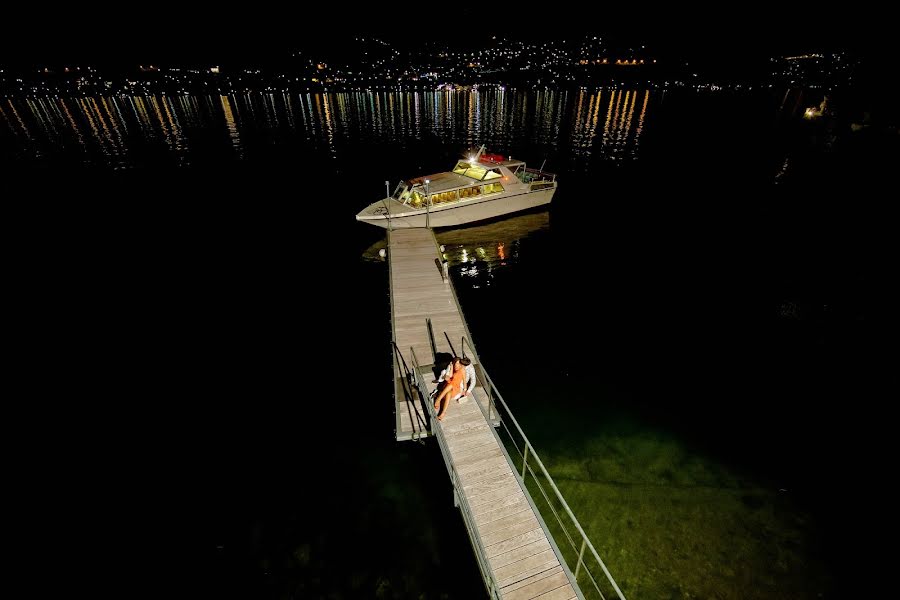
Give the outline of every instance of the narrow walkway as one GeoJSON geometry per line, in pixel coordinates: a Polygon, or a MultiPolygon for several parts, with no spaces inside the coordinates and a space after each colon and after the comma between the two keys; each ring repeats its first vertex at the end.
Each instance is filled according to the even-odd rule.
{"type": "MultiPolygon", "coordinates": [[[[411,368],[409,352],[411,346],[419,359],[431,363],[433,358],[428,332],[425,324],[427,317],[431,319],[439,352],[452,352],[442,332],[457,344],[466,332],[449,284],[444,283],[439,265],[439,250],[431,230],[416,228],[391,231],[388,236],[393,339],[405,362],[411,368]]],[[[398,441],[429,436],[426,425],[426,412],[416,398],[408,398],[404,392],[401,379],[401,362],[397,361],[395,370],[396,406],[396,434],[398,441]]]]}
{"type": "MultiPolygon", "coordinates": [[[[539,598],[543,600],[570,600],[579,597],[571,574],[562,562],[516,473],[512,469],[486,417],[488,398],[479,385],[475,390],[475,400],[460,404],[452,402],[444,420],[434,427],[441,427],[446,445],[441,447],[452,476],[456,471],[456,492],[464,496],[459,503],[473,542],[488,588],[492,585],[501,598],[513,600],[539,598]]],[[[444,281],[440,267],[439,248],[431,230],[407,229],[388,233],[393,336],[399,355],[396,359],[395,380],[401,393],[397,395],[397,439],[428,435],[428,414],[414,390],[410,393],[401,376],[403,363],[413,369],[412,347],[418,360],[431,364],[435,360],[426,323],[431,318],[437,355],[449,357],[453,352],[451,344],[458,344],[467,331],[450,286],[444,281]]],[[[429,391],[435,387],[435,371],[444,365],[422,365],[429,391]]]]}

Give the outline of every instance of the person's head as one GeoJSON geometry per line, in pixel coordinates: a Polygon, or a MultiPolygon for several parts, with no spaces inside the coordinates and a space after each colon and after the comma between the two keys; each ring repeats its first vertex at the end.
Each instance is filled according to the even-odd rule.
{"type": "Polygon", "coordinates": [[[460,362],[463,367],[467,367],[471,365],[471,359],[467,357],[460,358],[460,362]]]}
{"type": "Polygon", "coordinates": [[[451,364],[453,371],[456,371],[462,369],[463,367],[461,363],[462,358],[461,360],[459,357],[454,357],[451,362],[451,364]]]}

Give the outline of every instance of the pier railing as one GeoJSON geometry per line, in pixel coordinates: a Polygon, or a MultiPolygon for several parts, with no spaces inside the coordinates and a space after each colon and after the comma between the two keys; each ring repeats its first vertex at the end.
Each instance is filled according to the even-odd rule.
{"type": "Polygon", "coordinates": [[[529,168],[525,168],[520,171],[517,174],[524,183],[541,182],[555,182],[556,174],[544,171],[540,169],[529,168]]]}
{"type": "Polygon", "coordinates": [[[427,426],[415,405],[415,399],[412,388],[414,379],[411,372],[396,343],[392,339],[391,344],[394,355],[395,366],[400,375],[399,380],[400,387],[404,398],[404,405],[410,420],[412,431],[412,439],[421,442],[423,434],[427,432],[427,426]]]}
{"type": "Polygon", "coordinates": [[[518,170],[515,174],[522,182],[530,185],[530,190],[534,191],[547,188],[551,188],[555,186],[555,181],[556,175],[542,170],[529,168],[518,170]]]}
{"type": "Polygon", "coordinates": [[[516,175],[522,183],[529,183],[532,191],[555,186],[556,177],[556,173],[549,173],[541,169],[534,169],[524,168],[516,171],[516,175]]]}
{"type": "Polygon", "coordinates": [[[498,437],[510,463],[527,490],[562,558],[573,575],[585,599],[595,599],[606,600],[610,598],[626,599],[549,473],[481,362],[468,340],[463,336],[461,345],[464,353],[467,346],[475,357],[479,368],[477,373],[488,398],[487,406],[480,405],[485,417],[495,424],[494,434],[498,437]]]}
{"type": "Polygon", "coordinates": [[[428,412],[433,436],[437,438],[439,446],[451,479],[454,495],[454,504],[460,508],[467,532],[475,550],[476,558],[491,600],[500,600],[500,589],[494,578],[487,558],[487,554],[477,532],[474,515],[461,486],[459,475],[451,456],[443,430],[440,426],[434,426],[437,422],[433,404],[429,397],[426,381],[423,376],[422,369],[414,350],[411,346],[410,354],[413,371],[413,382],[416,386],[422,399],[422,403],[428,412]]]}
{"type": "MultiPolygon", "coordinates": [[[[473,345],[452,279],[448,279],[465,333],[461,341],[460,352],[473,357],[479,382],[486,395],[486,399],[480,394],[476,395],[477,404],[489,423],[495,425],[488,428],[496,438],[505,456],[536,513],[539,521],[555,551],[573,580],[579,599],[626,599],[540,458],[491,378],[473,345]]],[[[409,354],[413,381],[429,417],[432,435],[436,437],[453,486],[455,503],[459,507],[491,600],[500,598],[500,591],[494,578],[476,527],[474,517],[465,495],[442,428],[436,425],[436,417],[425,378],[431,379],[433,375],[429,369],[426,376],[412,346],[409,354]]],[[[432,346],[432,353],[436,355],[433,330],[429,318],[427,326],[432,346]]]]}

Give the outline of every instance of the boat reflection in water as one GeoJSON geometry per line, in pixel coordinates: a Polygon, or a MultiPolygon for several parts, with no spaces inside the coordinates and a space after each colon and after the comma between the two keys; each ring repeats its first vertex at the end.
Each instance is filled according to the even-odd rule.
{"type": "Polygon", "coordinates": [[[499,271],[518,262],[519,258],[520,242],[531,235],[549,228],[549,211],[545,209],[537,212],[529,212],[473,226],[436,231],[436,237],[439,243],[444,246],[444,259],[448,261],[452,270],[457,271],[460,277],[453,278],[457,285],[462,284],[472,288],[488,287],[499,271]]]}
{"type": "MultiPolygon", "coordinates": [[[[484,275],[492,275],[494,270],[515,263],[518,259],[519,241],[535,233],[549,228],[549,210],[540,210],[497,219],[472,226],[435,231],[438,242],[445,247],[444,258],[453,267],[461,266],[461,271],[464,276],[478,278],[484,275]]],[[[384,260],[378,253],[386,249],[387,241],[385,237],[368,247],[362,255],[363,260],[372,261],[384,260]]]]}

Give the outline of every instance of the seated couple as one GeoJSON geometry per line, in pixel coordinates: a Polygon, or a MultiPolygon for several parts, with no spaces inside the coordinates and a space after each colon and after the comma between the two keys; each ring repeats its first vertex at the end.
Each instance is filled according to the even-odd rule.
{"type": "Polygon", "coordinates": [[[476,383],[475,367],[469,358],[454,357],[448,366],[441,374],[438,380],[444,382],[443,388],[438,393],[434,403],[434,407],[439,421],[443,420],[449,401],[453,399],[461,403],[467,401],[476,383]]]}

